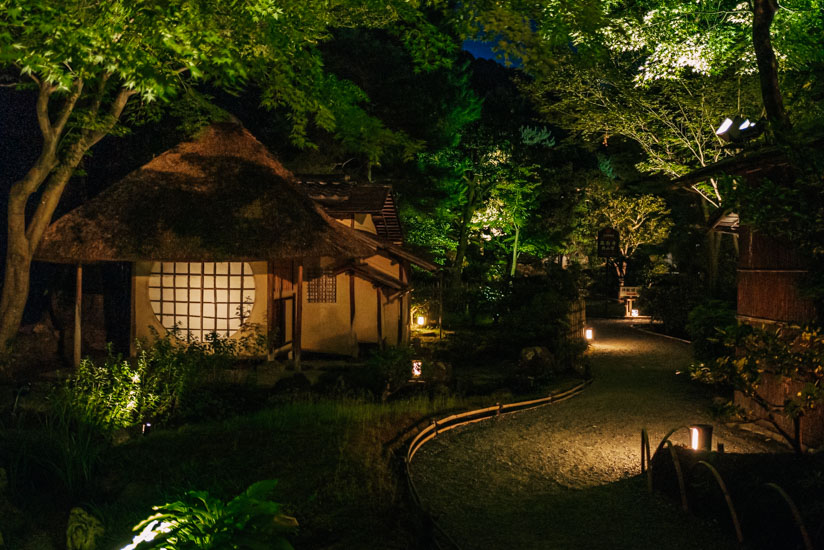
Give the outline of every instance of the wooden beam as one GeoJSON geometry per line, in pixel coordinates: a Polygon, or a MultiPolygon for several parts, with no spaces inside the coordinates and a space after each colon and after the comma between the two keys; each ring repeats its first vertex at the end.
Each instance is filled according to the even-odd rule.
{"type": "Polygon", "coordinates": [[[293,359],[296,373],[301,371],[301,343],[302,321],[303,281],[303,266],[302,259],[297,268],[297,278],[295,292],[295,303],[294,307],[295,313],[295,319],[293,327],[293,359]]]}
{"type": "Polygon", "coordinates": [[[131,266],[130,297],[130,330],[129,353],[131,357],[135,357],[137,354],[136,337],[136,284],[137,264],[132,261],[131,266]]]}
{"type": "Polygon", "coordinates": [[[383,323],[382,306],[381,291],[379,287],[375,285],[376,292],[377,314],[377,336],[379,349],[383,349],[383,323]]]}
{"type": "Polygon", "coordinates": [[[274,284],[274,263],[271,261],[267,261],[267,285],[266,298],[267,320],[267,361],[274,361],[275,328],[274,325],[275,319],[274,284]]]}
{"type": "MultiPolygon", "coordinates": [[[[404,344],[403,337],[403,332],[405,316],[404,301],[404,297],[403,294],[398,302],[397,336],[396,345],[399,347],[404,344]]],[[[402,282],[404,282],[404,267],[402,262],[398,262],[398,279],[402,282]]]]}
{"type": "Polygon", "coordinates": [[[81,359],[81,354],[82,334],[81,330],[82,310],[82,264],[78,264],[76,270],[76,289],[74,319],[74,331],[73,354],[73,363],[75,367],[79,366],[81,359]]]}

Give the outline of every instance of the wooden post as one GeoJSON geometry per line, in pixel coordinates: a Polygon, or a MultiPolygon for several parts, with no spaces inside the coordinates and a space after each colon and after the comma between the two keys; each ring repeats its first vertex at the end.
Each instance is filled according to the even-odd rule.
{"type": "Polygon", "coordinates": [[[274,361],[275,337],[275,329],[274,324],[275,320],[274,285],[274,263],[271,261],[267,261],[267,289],[266,293],[267,321],[267,361],[274,361]]]}
{"type": "Polygon", "coordinates": [[[302,260],[298,265],[296,286],[295,291],[295,319],[293,329],[293,358],[296,372],[301,372],[301,343],[302,321],[303,277],[303,265],[302,260]]]}
{"type": "Polygon", "coordinates": [[[354,275],[351,271],[349,274],[349,278],[350,318],[350,329],[354,327],[354,323],[356,311],[355,288],[355,279],[354,275]]]}
{"type": "Polygon", "coordinates": [[[81,342],[82,334],[81,330],[82,308],[82,264],[78,264],[76,270],[76,296],[74,318],[74,331],[73,354],[73,363],[75,367],[79,366],[81,359],[81,342]]]}
{"type": "Polygon", "coordinates": [[[130,315],[130,333],[129,352],[130,356],[135,357],[137,354],[136,330],[137,326],[136,317],[136,285],[137,263],[133,262],[131,264],[130,299],[130,306],[131,310],[130,315]]]}
{"type": "Polygon", "coordinates": [[[381,291],[379,286],[375,286],[376,292],[377,314],[377,336],[379,349],[383,349],[383,329],[382,308],[381,291]]]}
{"type": "MultiPolygon", "coordinates": [[[[405,344],[403,336],[404,320],[405,320],[406,312],[404,307],[405,295],[401,294],[398,300],[398,310],[397,333],[397,340],[396,345],[399,347],[405,344]]],[[[402,262],[399,262],[399,273],[398,278],[403,284],[404,280],[404,267],[402,262]]]]}
{"type": "Polygon", "coordinates": [[[443,272],[440,273],[438,286],[439,292],[439,306],[438,321],[439,335],[439,339],[442,339],[443,335],[442,321],[443,319],[443,287],[444,283],[443,272]]]}

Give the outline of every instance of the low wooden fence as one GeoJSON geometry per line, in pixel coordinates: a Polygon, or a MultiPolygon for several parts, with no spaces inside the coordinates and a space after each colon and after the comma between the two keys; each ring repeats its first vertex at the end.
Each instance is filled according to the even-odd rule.
{"type": "Polygon", "coordinates": [[[452,415],[439,419],[433,420],[430,425],[422,429],[415,437],[409,445],[405,459],[405,472],[412,499],[415,504],[428,519],[432,534],[432,540],[438,548],[447,548],[460,549],[458,545],[438,524],[435,520],[428,515],[422,506],[418,492],[410,472],[411,462],[418,450],[426,443],[435,438],[440,434],[458,427],[501,415],[562,402],[580,394],[593,380],[589,379],[567,390],[537,399],[507,404],[497,404],[493,406],[452,415]]]}

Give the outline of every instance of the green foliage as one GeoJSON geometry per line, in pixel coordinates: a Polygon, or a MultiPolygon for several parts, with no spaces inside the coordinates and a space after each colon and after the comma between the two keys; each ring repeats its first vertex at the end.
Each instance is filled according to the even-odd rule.
{"type": "Polygon", "coordinates": [[[158,412],[171,407],[170,395],[160,396],[158,379],[152,375],[147,354],[144,349],[140,351],[134,365],[120,356],[109,355],[103,363],[97,365],[88,358],[84,359],[66,382],[64,387],[66,403],[72,409],[72,413],[85,422],[98,426],[107,431],[124,428],[157,416],[158,412]]]}
{"type": "Polygon", "coordinates": [[[169,547],[181,550],[192,549],[278,549],[287,550],[292,548],[285,536],[295,531],[298,523],[295,519],[282,513],[281,505],[271,500],[277,481],[269,480],[255,483],[244,492],[226,503],[204,491],[189,491],[182,500],[154,507],[155,513],[136,525],[134,530],[140,532],[130,545],[125,546],[122,550],[161,550],[169,547]]]}
{"type": "Polygon", "coordinates": [[[195,340],[181,341],[174,330],[161,337],[157,337],[148,349],[139,344],[137,356],[131,361],[110,354],[101,365],[85,358],[60,390],[60,400],[71,415],[110,434],[116,430],[151,421],[171,422],[202,416],[207,408],[213,405],[205,388],[209,384],[220,384],[222,373],[237,362],[239,356],[249,352],[254,353],[261,344],[255,336],[248,336],[242,339],[223,338],[214,333],[208,335],[205,342],[195,340]]]}
{"type": "Polygon", "coordinates": [[[731,303],[719,300],[709,300],[693,308],[689,313],[686,329],[692,344],[694,358],[701,362],[708,362],[723,355],[726,351],[723,341],[724,330],[731,326],[736,324],[736,311],[731,303]]]}
{"type": "Polygon", "coordinates": [[[565,370],[573,368],[585,350],[568,338],[569,325],[568,316],[572,302],[578,298],[578,287],[574,273],[558,268],[549,276],[518,278],[513,280],[510,290],[500,302],[500,319],[498,323],[496,348],[515,358],[523,347],[532,346],[545,346],[554,354],[556,362],[565,370]]]}
{"type": "Polygon", "coordinates": [[[824,333],[819,326],[781,326],[767,329],[755,328],[749,325],[740,325],[727,328],[723,333],[723,342],[727,353],[713,361],[693,365],[691,369],[692,377],[703,382],[727,384],[759,405],[776,428],[796,449],[800,451],[800,442],[777,423],[776,416],[783,416],[797,421],[810,411],[819,407],[824,399],[824,333]],[[772,402],[762,390],[767,379],[789,381],[792,389],[783,402],[772,402]]]}
{"type": "MultiPolygon", "coordinates": [[[[709,6],[703,3],[687,3],[676,0],[648,0],[633,4],[629,10],[620,2],[603,2],[609,14],[608,24],[601,30],[601,36],[611,50],[638,55],[643,60],[637,67],[636,81],[643,83],[656,80],[685,78],[692,75],[751,74],[756,70],[752,44],[752,5],[734,0],[725,0],[709,6]]],[[[802,0],[793,3],[792,8],[781,6],[776,15],[772,28],[772,40],[782,67],[786,70],[798,70],[822,60],[822,53],[817,41],[824,27],[824,17],[816,0],[802,0]]]]}
{"type": "MultiPolygon", "coordinates": [[[[325,73],[319,45],[330,38],[331,29],[361,26],[388,29],[408,48],[416,69],[427,70],[448,64],[447,53],[454,49],[454,43],[424,18],[418,7],[399,0],[364,6],[361,2],[341,2],[331,6],[292,1],[275,6],[258,2],[237,3],[224,0],[114,1],[91,11],[83,1],[61,2],[59,6],[39,0],[3,0],[0,4],[0,65],[16,67],[22,76],[53,84],[62,93],[81,83],[86,83],[84,94],[92,99],[98,88],[133,90],[146,102],[176,98],[193,85],[205,83],[233,92],[252,81],[261,88],[263,105],[270,108],[284,107],[291,115],[293,141],[305,144],[306,129],[312,122],[323,128],[334,129],[337,120],[365,98],[361,93],[352,93],[352,84],[325,73]]],[[[88,109],[81,99],[75,116],[81,125],[94,124],[97,106],[88,109]]]]}

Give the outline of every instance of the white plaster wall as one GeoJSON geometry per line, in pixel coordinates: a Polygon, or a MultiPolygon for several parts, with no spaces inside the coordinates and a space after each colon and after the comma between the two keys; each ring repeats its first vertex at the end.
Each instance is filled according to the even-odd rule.
{"type": "Polygon", "coordinates": [[[350,327],[350,316],[349,312],[350,304],[349,281],[348,275],[340,274],[336,276],[336,303],[309,303],[307,290],[308,282],[304,282],[301,343],[303,350],[346,355],[355,355],[357,351],[357,341],[350,327]]]}
{"type": "MultiPolygon", "coordinates": [[[[133,272],[133,295],[132,299],[134,324],[132,328],[132,340],[138,339],[149,342],[153,340],[152,328],[160,335],[165,334],[166,330],[157,318],[151,306],[148,296],[148,289],[152,262],[135,262],[133,272]]],[[[263,261],[247,262],[252,269],[255,283],[255,301],[246,324],[243,329],[229,336],[236,339],[251,334],[256,330],[265,332],[267,321],[266,298],[267,280],[267,262],[263,261]]]]}

